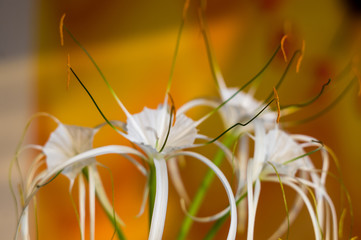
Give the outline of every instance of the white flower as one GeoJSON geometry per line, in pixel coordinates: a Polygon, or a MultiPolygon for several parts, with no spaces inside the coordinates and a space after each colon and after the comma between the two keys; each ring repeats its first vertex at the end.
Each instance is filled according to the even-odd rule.
{"type": "Polygon", "coordinates": [[[151,226],[149,235],[149,239],[157,240],[162,238],[167,207],[168,195],[168,173],[166,161],[175,157],[182,156],[187,156],[195,158],[201,161],[213,170],[221,181],[227,193],[231,209],[231,223],[229,233],[227,239],[234,239],[236,235],[237,216],[236,215],[236,205],[232,189],[223,173],[207,158],[195,152],[184,151],[183,149],[199,146],[193,142],[198,138],[204,138],[203,136],[197,135],[197,131],[196,127],[198,123],[187,117],[182,113],[175,114],[167,103],[167,96],[163,105],[160,105],[156,110],[145,108],[142,112],[133,115],[127,114],[127,134],[125,135],[128,139],[141,147],[147,154],[150,159],[150,165],[154,161],[156,178],[156,193],[151,226]]]}
{"type": "MultiPolygon", "coordinates": [[[[224,123],[225,127],[227,128],[239,122],[244,122],[252,118],[261,108],[263,104],[254,98],[252,94],[241,91],[235,96],[224,106],[220,110],[220,114],[224,123]]],[[[264,120],[265,124],[270,125],[276,121],[277,117],[277,113],[271,111],[266,109],[258,118],[264,120]]],[[[224,102],[231,98],[239,89],[235,88],[229,88],[224,86],[219,89],[221,97],[222,102],[224,102]]],[[[252,129],[252,124],[242,129],[243,132],[252,129]]]]}
{"type": "Polygon", "coordinates": [[[137,114],[132,115],[130,119],[128,116],[127,123],[127,138],[131,141],[145,148],[149,156],[155,155],[165,155],[178,150],[192,146],[197,136],[197,130],[195,126],[195,122],[183,114],[172,115],[168,105],[166,103],[159,105],[157,109],[150,109],[145,107],[143,111],[137,114]]]}
{"type": "MultiPolygon", "coordinates": [[[[309,157],[305,152],[304,148],[312,146],[319,146],[312,137],[301,135],[290,135],[276,127],[267,133],[262,120],[255,121],[255,146],[254,157],[248,161],[247,174],[248,212],[248,239],[253,239],[254,224],[258,201],[261,189],[261,181],[279,182],[278,175],[283,184],[293,189],[298,193],[298,197],[293,208],[289,213],[290,223],[294,220],[302,205],[300,203],[302,200],[306,206],[310,215],[315,234],[315,239],[322,239],[322,235],[321,231],[327,234],[326,239],[330,239],[331,235],[329,230],[333,229],[332,235],[333,239],[337,239],[337,221],[336,212],[332,201],[326,191],[325,184],[328,167],[328,156],[326,151],[322,149],[323,166],[320,175],[309,157]],[[314,209],[303,188],[305,186],[314,190],[317,203],[317,210],[314,209]],[[331,211],[332,221],[332,228],[330,226],[330,216],[326,213],[326,221],[324,221],[325,211],[331,211]],[[253,183],[255,183],[255,187],[253,190],[253,183]]],[[[287,222],[284,222],[279,229],[271,238],[277,238],[281,236],[287,228],[287,222]]]]}
{"type": "MultiPolygon", "coordinates": [[[[95,195],[97,195],[101,205],[108,215],[116,225],[116,229],[122,223],[117,214],[113,215],[114,211],[112,205],[108,199],[97,171],[95,157],[100,155],[109,154],[119,154],[121,155],[130,154],[138,156],[144,159],[144,155],[129,147],[112,145],[103,147],[92,148],[93,138],[99,128],[91,128],[67,125],[63,124],[54,117],[49,116],[59,125],[50,136],[47,142],[44,146],[30,145],[24,147],[23,149],[34,148],[41,151],[40,158],[36,158],[26,178],[27,185],[25,190],[23,207],[19,222],[21,229],[23,239],[29,239],[28,228],[28,205],[39,189],[47,184],[60,173],[69,178],[70,182],[70,191],[76,177],[79,177],[79,192],[80,222],[82,239],[84,238],[85,224],[85,185],[82,173],[82,169],[86,168],[88,173],[87,177],[89,184],[89,201],[90,223],[90,238],[94,240],[95,232],[95,195]],[[36,172],[43,163],[44,156],[48,168],[36,174],[36,172]]],[[[131,161],[146,176],[146,169],[140,164],[127,155],[127,159],[131,161]]]]}
{"type": "MultiPolygon", "coordinates": [[[[46,156],[46,160],[47,164],[49,170],[52,170],[72,157],[76,156],[78,154],[92,149],[93,141],[94,137],[98,130],[99,129],[92,128],[69,125],[66,125],[59,122],[57,129],[52,133],[43,148],[43,151],[46,156]]],[[[95,163],[95,158],[90,158],[72,165],[63,169],[61,173],[68,177],[71,182],[71,187],[75,179],[81,172],[84,167],[89,166],[95,163]]]]}

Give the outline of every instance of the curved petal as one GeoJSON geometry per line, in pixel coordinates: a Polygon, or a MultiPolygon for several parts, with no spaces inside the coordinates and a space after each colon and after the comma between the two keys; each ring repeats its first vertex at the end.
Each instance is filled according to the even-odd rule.
{"type": "Polygon", "coordinates": [[[106,194],[105,190],[99,175],[98,171],[97,171],[95,166],[92,166],[93,170],[92,169],[93,178],[95,186],[95,191],[98,199],[100,203],[104,209],[107,215],[110,216],[114,217],[113,221],[115,221],[115,224],[120,225],[124,225],[124,223],[119,217],[116,213],[106,194]]]}
{"type": "Polygon", "coordinates": [[[80,174],[78,179],[79,191],[79,211],[80,215],[79,217],[80,225],[81,239],[84,240],[85,238],[85,186],[84,179],[83,175],[80,174]]]}
{"type": "Polygon", "coordinates": [[[87,169],[88,169],[89,183],[89,204],[90,222],[90,239],[93,240],[95,239],[95,184],[93,171],[92,166],[88,166],[87,169]]]}
{"type": "Polygon", "coordinates": [[[213,170],[222,183],[226,191],[229,201],[231,209],[230,213],[231,217],[231,221],[229,231],[227,238],[228,240],[235,239],[236,235],[237,227],[237,212],[235,199],[233,194],[232,189],[227,179],[218,167],[211,161],[207,158],[200,154],[193,152],[184,151],[175,154],[171,157],[177,157],[175,156],[183,155],[193,157],[199,160],[205,164],[213,170]]]}
{"type": "Polygon", "coordinates": [[[190,201],[189,195],[188,195],[182,180],[179,169],[178,164],[177,158],[172,158],[168,160],[167,159],[170,176],[171,180],[180,198],[182,199],[188,204],[190,201]]]}
{"type": "MultiPolygon", "coordinates": [[[[289,216],[288,214],[290,225],[294,222],[299,213],[302,208],[303,204],[303,202],[302,198],[298,195],[297,195],[292,208],[289,212],[289,216]]],[[[278,239],[287,231],[288,227],[288,221],[287,216],[280,225],[279,228],[267,239],[270,240],[278,239]]]]}
{"type": "Polygon", "coordinates": [[[67,167],[79,162],[86,161],[90,158],[92,158],[100,155],[111,154],[133,154],[142,158],[145,159],[144,155],[138,151],[132,148],[126,146],[116,145],[107,145],[109,146],[105,146],[89,150],[81,153],[56,166],[56,167],[48,171],[47,175],[40,181],[39,181],[38,185],[41,185],[47,182],[51,177],[52,176],[58,172],[61,171],[67,167]]]}
{"type": "Polygon", "coordinates": [[[183,114],[190,110],[191,109],[200,106],[207,106],[215,108],[219,106],[220,102],[215,100],[207,99],[199,98],[201,99],[195,99],[188,102],[181,106],[177,111],[178,114],[183,114]]]}
{"type": "MultiPolygon", "coordinates": [[[[55,168],[59,165],[66,161],[70,158],[78,154],[86,151],[92,149],[93,140],[97,130],[92,128],[69,125],[59,123],[57,128],[52,133],[43,148],[43,151],[46,156],[46,160],[48,167],[50,170],[55,168]]],[[[90,157],[87,161],[83,161],[76,164],[71,165],[64,169],[62,173],[68,177],[72,183],[76,177],[81,171],[84,167],[90,164],[96,160],[90,157]]]]}
{"type": "Polygon", "coordinates": [[[154,207],[151,224],[150,231],[148,239],[151,240],[158,240],[162,239],[166,215],[168,198],[168,177],[166,161],[163,159],[154,159],[154,161],[156,172],[156,193],[154,207]]]}
{"type": "MultiPolygon", "coordinates": [[[[320,240],[322,239],[321,234],[319,230],[319,227],[317,217],[312,205],[308,198],[301,188],[292,182],[289,181],[289,178],[287,178],[281,177],[282,181],[283,184],[288,186],[295,190],[298,194],[303,200],[308,210],[309,214],[311,218],[312,224],[314,229],[315,237],[316,240],[320,240]]],[[[267,181],[277,182],[278,183],[279,182],[278,178],[267,178],[267,181]]]]}
{"type": "MultiPolygon", "coordinates": [[[[24,210],[23,216],[21,220],[20,219],[21,231],[21,236],[23,240],[30,240],[29,225],[29,215],[28,208],[27,206],[24,210]]],[[[16,240],[16,237],[15,238],[16,240]]]]}

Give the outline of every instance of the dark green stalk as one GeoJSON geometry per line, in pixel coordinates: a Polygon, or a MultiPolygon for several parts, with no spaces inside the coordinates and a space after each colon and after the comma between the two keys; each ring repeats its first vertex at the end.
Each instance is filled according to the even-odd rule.
{"type": "MultiPolygon", "coordinates": [[[[189,215],[192,216],[196,215],[212,182],[215,176],[214,172],[212,170],[208,170],[197,192],[194,197],[192,202],[189,208],[189,215]]],[[[193,219],[189,216],[185,216],[180,230],[177,239],[180,240],[185,239],[193,223],[193,219]]],[[[213,160],[213,162],[217,167],[221,164],[223,160],[225,155],[223,151],[220,148],[216,154],[213,160]]],[[[234,143],[236,139],[234,135],[228,134],[230,135],[227,135],[223,143],[226,147],[230,146],[234,143]]]]}
{"type": "Polygon", "coordinates": [[[156,190],[156,171],[155,166],[153,160],[149,165],[150,167],[148,185],[149,183],[149,227],[150,229],[153,212],[155,200],[156,190]]]}

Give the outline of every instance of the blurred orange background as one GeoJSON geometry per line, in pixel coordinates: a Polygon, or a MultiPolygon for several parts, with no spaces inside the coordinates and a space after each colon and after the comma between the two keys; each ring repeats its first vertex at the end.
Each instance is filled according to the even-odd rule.
{"type": "MultiPolygon", "coordinates": [[[[72,78],[67,90],[67,56],[69,52],[72,67],[93,95],[102,110],[109,119],[125,120],[125,116],[115,102],[91,62],[78,46],[65,34],[65,47],[60,47],[59,22],[61,15],[66,12],[65,24],[91,54],[131,114],[139,112],[146,106],[154,108],[163,101],[180,23],[184,1],[68,1],[47,1],[41,0],[37,8],[36,71],[36,93],[37,111],[49,112],[64,123],[92,127],[104,121],[81,86],[72,78]]],[[[290,36],[285,45],[289,59],[294,50],[300,48],[304,38],[306,45],[302,66],[298,75],[293,65],[279,91],[281,104],[299,103],[315,95],[328,78],[332,79],[331,85],[320,100],[291,117],[280,121],[303,119],[319,111],[338,96],[351,78],[352,73],[343,79],[336,78],[351,59],[360,52],[359,45],[361,8],[350,1],[332,0],[295,0],[219,1],[209,0],[206,13],[212,47],[227,84],[231,86],[240,86],[261,69],[276,48],[285,32],[290,36]]],[[[354,235],[361,235],[359,176],[361,168],[361,153],[358,138],[361,134],[359,86],[355,85],[338,105],[329,112],[316,120],[287,129],[291,133],[310,135],[320,140],[333,149],[339,159],[345,183],[354,204],[354,235]]],[[[193,98],[218,96],[217,88],[212,78],[205,47],[197,17],[199,2],[191,0],[190,6],[177,58],[171,92],[177,108],[193,98]]],[[[148,231],[147,212],[140,218],[135,217],[139,210],[145,179],[126,159],[108,155],[97,159],[113,171],[116,210],[125,222],[124,232],[128,239],[146,239],[148,231]]],[[[79,230],[68,192],[68,179],[60,177],[40,191],[38,200],[39,222],[39,239],[80,239],[79,230]]],[[[255,239],[267,239],[285,215],[281,192],[278,185],[264,184],[262,190],[256,223],[255,239]]],[[[178,198],[170,182],[170,193],[164,239],[175,239],[184,215],[180,208],[178,198]]],[[[257,99],[264,99],[287,67],[280,53],[263,76],[256,94],[257,99]]],[[[181,172],[190,195],[194,194],[206,170],[205,166],[189,159],[181,172]]],[[[215,183],[198,215],[204,216],[214,213],[226,207],[227,199],[219,183],[215,183]]],[[[296,222],[291,226],[290,239],[313,239],[313,232],[307,211],[303,211],[296,222]]],[[[97,205],[96,239],[111,239],[112,227],[97,205]]],[[[107,144],[126,144],[125,140],[106,127],[96,136],[95,147],[107,144]]],[[[209,136],[216,137],[222,130],[219,117],[213,117],[209,121],[200,126],[200,131],[209,136]]],[[[342,200],[339,182],[329,177],[328,188],[340,215],[342,210],[342,200]]],[[[54,126],[43,119],[38,125],[37,143],[44,144],[54,126]]],[[[189,239],[201,239],[212,224],[193,224],[189,239]]],[[[100,168],[107,190],[111,195],[111,186],[108,171],[100,168]]],[[[225,224],[216,239],[225,239],[229,224],[225,224]]],[[[209,109],[201,109],[190,116],[197,119],[209,109]]],[[[345,237],[351,220],[348,213],[345,222],[345,237]]],[[[225,165],[221,167],[231,179],[231,170],[225,165]]],[[[202,149],[202,153],[211,156],[213,152],[202,149]]],[[[330,171],[338,173],[333,163],[330,171]]],[[[72,191],[76,201],[76,186],[72,191]]]]}

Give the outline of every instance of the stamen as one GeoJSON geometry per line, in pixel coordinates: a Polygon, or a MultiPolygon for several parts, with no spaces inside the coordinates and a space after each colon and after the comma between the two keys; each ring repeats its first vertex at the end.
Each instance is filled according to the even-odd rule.
{"type": "MultiPolygon", "coordinates": [[[[261,75],[267,68],[273,60],[277,54],[281,47],[279,45],[271,57],[262,69],[252,78],[241,87],[231,96],[217,107],[210,112],[202,118],[197,121],[195,125],[197,126],[200,124],[209,117],[211,116],[215,113],[226,104],[236,96],[237,94],[243,90],[261,75]]],[[[269,101],[271,99],[272,95],[272,92],[271,94],[265,102],[269,101]]],[[[276,85],[276,90],[280,84],[279,82],[277,87],[276,85]]],[[[293,56],[290,63],[292,62],[294,57],[293,56]]],[[[296,54],[295,52],[294,56],[296,54]]],[[[287,70],[288,72],[288,67],[287,70]]]]}
{"type": "Polygon", "coordinates": [[[225,86],[225,84],[223,80],[219,65],[218,64],[214,56],[207,32],[207,28],[206,23],[204,18],[203,9],[199,7],[198,12],[198,17],[201,30],[205,44],[207,53],[208,60],[213,78],[218,88],[226,87],[225,86]]]}
{"type": "Polygon", "coordinates": [[[72,73],[81,85],[93,102],[98,111],[106,122],[107,122],[109,126],[113,128],[115,130],[122,135],[124,134],[119,130],[108,120],[99,107],[95,100],[91,94],[79,78],[74,71],[72,67],[69,67],[72,73]]]}
{"type": "Polygon", "coordinates": [[[325,88],[330,84],[331,80],[332,79],[328,79],[328,81],[324,84],[323,84],[321,89],[319,93],[316,96],[309,100],[303,103],[287,105],[283,106],[281,106],[281,109],[290,108],[294,107],[297,108],[305,107],[311,104],[317,100],[323,93],[325,88]]]}
{"type": "Polygon", "coordinates": [[[262,108],[257,114],[245,123],[237,123],[230,127],[222,133],[219,136],[208,142],[205,144],[210,144],[216,141],[228,132],[237,126],[246,126],[254,120],[269,106],[275,99],[272,99],[269,103],[262,108]]]}
{"type": "Polygon", "coordinates": [[[64,38],[63,31],[64,21],[66,14],[64,13],[61,17],[59,26],[60,38],[61,46],[64,46],[64,38]]]}
{"type": "MultiPolygon", "coordinates": [[[[298,50],[296,51],[295,51],[292,57],[288,63],[285,70],[282,75],[281,77],[277,83],[275,87],[276,91],[280,87],[284,80],[290,68],[290,67],[295,59],[295,57],[302,51],[298,50]]],[[[269,101],[272,97],[273,96],[273,92],[270,92],[269,96],[268,96],[264,102],[265,103],[269,101]]]]}
{"type": "Polygon", "coordinates": [[[171,106],[170,116],[168,128],[167,132],[166,137],[162,146],[160,150],[159,149],[159,153],[163,151],[165,147],[169,137],[170,132],[172,125],[172,119],[174,115],[175,109],[174,105],[171,106]]]}
{"type": "Polygon", "coordinates": [[[132,115],[130,115],[130,114],[118,97],[108,81],[103,73],[100,68],[95,61],[88,51],[83,46],[75,37],[65,25],[64,24],[64,28],[65,30],[73,40],[82,50],[88,57],[89,59],[95,67],[98,72],[108,88],[111,93],[113,97],[119,105],[127,117],[128,118],[132,119],[132,115]]]}
{"type": "Polygon", "coordinates": [[[284,44],[285,40],[289,37],[288,36],[287,34],[283,36],[281,40],[281,48],[285,62],[287,63],[288,61],[286,53],[284,48],[284,44]]]}
{"type": "Polygon", "coordinates": [[[319,117],[328,112],[340,102],[349,90],[350,90],[356,79],[357,78],[355,78],[350,81],[350,82],[337,98],[321,111],[313,115],[302,120],[297,121],[292,124],[300,124],[311,121],[319,117]]]}
{"type": "Polygon", "coordinates": [[[183,15],[183,20],[187,19],[186,18],[186,15],[190,4],[190,0],[186,0],[184,6],[183,10],[183,14],[182,17],[183,15]]]}
{"type": "Polygon", "coordinates": [[[276,100],[277,108],[277,114],[278,112],[277,117],[277,123],[279,123],[280,117],[280,103],[278,94],[276,89],[274,88],[276,87],[273,87],[274,95],[274,99],[276,100]]]}
{"type": "Polygon", "coordinates": [[[343,237],[344,222],[346,215],[347,210],[348,209],[344,208],[340,217],[339,222],[339,228],[338,235],[339,239],[342,239],[343,237]]]}
{"type": "Polygon", "coordinates": [[[296,69],[296,73],[298,73],[300,68],[301,63],[304,55],[305,47],[305,39],[304,41],[303,39],[302,44],[301,54],[297,62],[296,69]]]}
{"type": "Polygon", "coordinates": [[[60,175],[63,170],[61,170],[55,174],[52,178],[43,184],[39,185],[39,184],[35,186],[38,188],[38,189],[45,186],[50,183],[55,179],[56,179],[56,177],[60,175]]]}
{"type": "Polygon", "coordinates": [[[174,52],[171,68],[166,91],[168,93],[170,90],[172,82],[172,78],[174,73],[175,65],[179,49],[181,37],[183,30],[190,2],[190,0],[186,0],[183,9],[183,11],[181,23],[179,28],[176,42],[176,46],[174,52]]]}
{"type": "Polygon", "coordinates": [[[324,149],[324,145],[321,141],[317,140],[312,140],[311,142],[319,143],[321,146],[318,148],[306,153],[296,157],[287,161],[283,162],[283,165],[286,165],[297,160],[310,155],[322,149],[323,147],[324,149]]]}
{"type": "Polygon", "coordinates": [[[174,100],[169,92],[168,94],[171,104],[170,104],[172,109],[173,107],[174,109],[174,113],[173,126],[175,124],[176,120],[177,111],[175,105],[174,100]]]}

